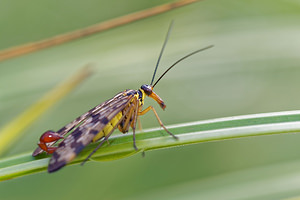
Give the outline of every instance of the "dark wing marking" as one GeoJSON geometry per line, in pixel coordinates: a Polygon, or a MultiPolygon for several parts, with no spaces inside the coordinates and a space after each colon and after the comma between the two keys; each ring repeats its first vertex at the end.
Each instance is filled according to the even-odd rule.
{"type": "MultiPolygon", "coordinates": [[[[137,98],[133,98],[131,102],[122,110],[122,116],[116,124],[109,133],[106,134],[104,138],[97,146],[85,159],[81,164],[82,165],[100,148],[105,141],[107,141],[107,140],[117,127],[121,127],[119,126],[125,121],[127,121],[128,117],[135,113],[134,109],[139,107],[134,106],[139,104],[137,102],[138,100],[137,98]],[[125,118],[127,117],[127,119],[125,118]]],[[[127,123],[127,127],[125,128],[128,132],[129,126],[130,128],[130,123],[127,123]]],[[[125,133],[122,129],[119,130],[125,133]]],[[[129,121],[131,120],[128,120],[129,121]]]]}
{"type": "Polygon", "coordinates": [[[51,158],[49,164],[48,168],[48,172],[53,172],[59,169],[64,166],[75,158],[82,150],[85,146],[92,142],[92,140],[106,125],[109,122],[121,111],[129,104],[136,93],[136,90],[128,90],[118,94],[113,98],[105,102],[104,102],[103,106],[91,115],[81,124],[69,135],[61,142],[51,158]]]}
{"type": "MultiPolygon", "coordinates": [[[[77,126],[82,122],[88,118],[88,117],[97,112],[105,105],[108,103],[106,102],[105,102],[101,104],[96,106],[80,116],[76,118],[76,119],[69,123],[65,126],[60,129],[55,133],[57,133],[62,136],[64,136],[68,133],[70,132],[77,126]]],[[[44,151],[39,147],[37,147],[35,151],[32,154],[32,156],[36,156],[42,153],[44,151]]],[[[47,146],[52,146],[57,142],[50,142],[52,143],[48,143],[47,146]]]]}

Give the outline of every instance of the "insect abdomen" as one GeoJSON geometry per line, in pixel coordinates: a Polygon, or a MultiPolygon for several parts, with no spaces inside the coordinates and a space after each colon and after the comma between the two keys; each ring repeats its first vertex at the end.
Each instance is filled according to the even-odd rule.
{"type": "Polygon", "coordinates": [[[114,128],[119,122],[122,117],[122,111],[120,112],[109,122],[108,123],[93,139],[92,142],[94,142],[106,136],[114,130],[114,128]]]}

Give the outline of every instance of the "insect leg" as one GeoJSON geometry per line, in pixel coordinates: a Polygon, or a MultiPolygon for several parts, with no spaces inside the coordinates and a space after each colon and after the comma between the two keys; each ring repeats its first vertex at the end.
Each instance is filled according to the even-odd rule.
{"type": "Polygon", "coordinates": [[[142,130],[142,126],[141,121],[139,115],[137,118],[139,131],[141,132],[142,130]]]}
{"type": "Polygon", "coordinates": [[[124,113],[122,114],[126,116],[124,116],[124,122],[123,120],[122,125],[119,126],[119,130],[123,133],[127,133],[129,129],[131,123],[132,123],[131,119],[132,121],[132,116],[134,113],[133,114],[134,110],[133,103],[130,103],[129,107],[123,111],[124,113]]]}
{"type": "Polygon", "coordinates": [[[150,106],[148,107],[142,111],[139,112],[138,115],[143,115],[150,111],[151,110],[153,111],[161,127],[163,127],[164,130],[175,139],[178,139],[178,137],[173,134],[169,131],[167,129],[163,124],[158,115],[156,111],[153,106],[150,106]]]}
{"type": "Polygon", "coordinates": [[[87,160],[89,160],[90,157],[102,146],[105,141],[108,141],[108,139],[113,132],[120,123],[123,120],[130,110],[129,108],[123,115],[119,121],[112,129],[110,133],[107,134],[104,138],[97,146],[84,160],[81,164],[82,165],[84,165],[87,160]]]}
{"type": "Polygon", "coordinates": [[[136,123],[138,115],[138,107],[139,105],[136,99],[135,100],[133,103],[135,104],[134,107],[135,107],[134,110],[133,120],[132,124],[133,134],[133,146],[136,151],[138,150],[137,146],[136,145],[136,139],[135,135],[136,123]]]}
{"type": "Polygon", "coordinates": [[[105,140],[106,140],[108,145],[110,145],[110,143],[108,139],[109,138],[105,138],[105,140]]]}

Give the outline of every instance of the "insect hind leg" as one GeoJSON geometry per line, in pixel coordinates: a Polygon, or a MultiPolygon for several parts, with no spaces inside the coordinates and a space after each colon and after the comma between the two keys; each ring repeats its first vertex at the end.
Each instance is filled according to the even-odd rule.
{"type": "Polygon", "coordinates": [[[178,139],[178,137],[176,136],[167,129],[162,122],[159,117],[156,111],[153,106],[150,106],[148,107],[142,111],[141,111],[137,114],[140,115],[138,116],[143,115],[145,114],[151,110],[152,110],[156,117],[161,127],[170,135],[175,139],[178,139]]]}

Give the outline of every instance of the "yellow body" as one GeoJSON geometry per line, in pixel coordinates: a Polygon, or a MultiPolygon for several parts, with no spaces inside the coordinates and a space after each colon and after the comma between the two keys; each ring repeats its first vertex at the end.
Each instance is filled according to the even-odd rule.
{"type": "MultiPolygon", "coordinates": [[[[111,131],[113,131],[117,124],[119,124],[120,121],[123,116],[123,111],[120,111],[103,129],[102,131],[101,131],[94,137],[92,142],[95,142],[111,133],[111,131]]],[[[143,90],[141,90],[142,94],[142,96],[139,102],[139,106],[140,108],[143,104],[145,96],[145,94],[143,90]]],[[[139,99],[139,95],[138,92],[135,96],[134,94],[134,98],[139,99]]]]}
{"type": "Polygon", "coordinates": [[[98,133],[93,139],[93,143],[94,142],[100,139],[110,133],[119,122],[122,117],[122,111],[120,112],[105,126],[103,130],[98,133]]]}

